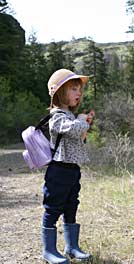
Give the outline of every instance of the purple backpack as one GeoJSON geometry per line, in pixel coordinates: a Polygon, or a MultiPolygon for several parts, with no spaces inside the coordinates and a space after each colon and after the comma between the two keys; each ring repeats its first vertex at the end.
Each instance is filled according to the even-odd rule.
{"type": "MultiPolygon", "coordinates": [[[[53,114],[49,114],[49,115],[42,119],[36,127],[32,126],[30,126],[22,132],[22,138],[24,142],[26,150],[23,153],[23,157],[26,163],[30,169],[37,169],[49,164],[52,160],[60,142],[62,135],[63,134],[58,134],[54,150],[52,150],[50,146],[50,142],[48,138],[44,134],[44,128],[48,128],[45,130],[49,130],[48,126],[48,122],[54,113],[53,114]]],[[[56,112],[60,112],[62,111],[58,111],[56,112]]]]}

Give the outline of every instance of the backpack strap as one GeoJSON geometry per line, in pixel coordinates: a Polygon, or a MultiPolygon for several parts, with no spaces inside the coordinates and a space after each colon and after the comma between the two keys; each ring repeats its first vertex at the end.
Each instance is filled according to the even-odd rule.
{"type": "Polygon", "coordinates": [[[47,125],[49,121],[50,117],[51,119],[52,117],[55,113],[64,113],[64,114],[66,113],[60,110],[58,110],[52,113],[49,113],[47,116],[43,117],[37,125],[35,129],[40,129],[41,131],[41,127],[44,125],[47,125]]]}
{"type": "Polygon", "coordinates": [[[59,133],[57,137],[55,147],[52,151],[52,158],[53,158],[59,145],[60,141],[62,137],[62,134],[59,133]]]}
{"type": "Polygon", "coordinates": [[[47,116],[43,117],[37,125],[35,129],[35,130],[40,129],[40,131],[42,126],[47,124],[49,121],[49,120],[53,115],[53,113],[49,113],[47,116]]]}

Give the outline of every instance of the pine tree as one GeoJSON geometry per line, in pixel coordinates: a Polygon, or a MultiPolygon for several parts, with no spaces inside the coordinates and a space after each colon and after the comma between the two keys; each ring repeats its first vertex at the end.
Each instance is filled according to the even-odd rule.
{"type": "Polygon", "coordinates": [[[4,13],[8,10],[9,6],[7,1],[5,0],[0,0],[0,13],[4,13]]]}
{"type": "Polygon", "coordinates": [[[113,52],[111,55],[109,63],[107,69],[108,67],[108,80],[109,92],[113,92],[118,91],[121,87],[120,79],[121,77],[120,64],[119,59],[116,53],[117,52],[113,52]]]}
{"type": "Polygon", "coordinates": [[[47,53],[48,51],[47,60],[47,65],[49,73],[49,76],[55,71],[61,68],[63,68],[64,55],[62,49],[62,44],[61,42],[55,43],[57,42],[51,42],[48,47],[47,53]]]}
{"type": "Polygon", "coordinates": [[[129,52],[126,58],[126,61],[127,65],[124,70],[124,74],[125,78],[124,81],[126,85],[125,84],[127,94],[131,94],[134,98],[134,46],[130,46],[132,47],[129,47],[128,52],[129,52]]]}
{"type": "Polygon", "coordinates": [[[14,90],[17,90],[21,91],[25,90],[30,91],[42,101],[48,105],[49,103],[49,98],[47,85],[48,77],[47,61],[44,55],[44,49],[41,44],[37,43],[36,40],[35,33],[32,38],[32,36],[31,35],[29,40],[32,43],[26,44],[20,56],[16,65],[14,77],[13,75],[12,80],[12,86],[14,90]]]}
{"type": "Polygon", "coordinates": [[[128,0],[126,4],[127,4],[127,9],[126,10],[127,14],[131,15],[132,16],[131,23],[129,26],[129,28],[127,32],[128,33],[134,33],[134,15],[133,17],[134,11],[134,0],[128,0]]]}
{"type": "Polygon", "coordinates": [[[106,87],[106,63],[104,57],[103,51],[98,47],[97,46],[94,41],[92,41],[89,37],[89,43],[85,51],[87,55],[86,54],[83,60],[83,64],[84,74],[89,75],[90,77],[90,79],[94,89],[94,100],[96,100],[97,96],[98,93],[103,92],[105,91],[106,87]]]}

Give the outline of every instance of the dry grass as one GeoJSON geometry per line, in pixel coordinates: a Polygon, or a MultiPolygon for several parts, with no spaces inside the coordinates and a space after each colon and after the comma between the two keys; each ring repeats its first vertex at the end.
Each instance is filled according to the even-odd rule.
{"type": "MultiPolygon", "coordinates": [[[[122,178],[112,177],[108,177],[92,171],[88,168],[83,169],[81,184],[80,200],[81,202],[78,211],[77,220],[81,225],[80,245],[84,249],[91,252],[94,257],[94,264],[134,264],[134,177],[129,178],[127,177],[122,178]]],[[[1,151],[0,160],[0,229],[1,233],[0,244],[0,264],[37,264],[42,263],[41,254],[42,248],[40,234],[42,215],[43,210],[42,205],[42,194],[43,172],[30,173],[24,164],[19,150],[7,150],[1,151]]],[[[62,222],[59,218],[58,227],[58,246],[62,252],[64,246],[63,234],[62,227],[62,222]]]]}
{"type": "Polygon", "coordinates": [[[90,249],[94,256],[98,256],[100,260],[96,261],[95,263],[134,263],[134,178],[125,178],[125,179],[114,177],[106,177],[100,175],[100,177],[83,178],[82,182],[81,199],[81,204],[78,216],[81,223],[84,223],[84,239],[89,245],[90,249]]]}

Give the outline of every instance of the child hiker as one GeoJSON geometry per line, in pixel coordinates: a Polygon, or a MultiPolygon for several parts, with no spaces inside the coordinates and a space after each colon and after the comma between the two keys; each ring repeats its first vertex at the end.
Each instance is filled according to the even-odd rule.
{"type": "Polygon", "coordinates": [[[80,228],[80,224],[76,223],[76,213],[79,202],[78,198],[80,189],[80,177],[81,179],[80,165],[88,161],[88,156],[85,149],[84,139],[85,139],[87,130],[89,130],[92,120],[95,114],[93,111],[88,114],[81,114],[76,118],[74,114],[75,111],[80,104],[84,86],[88,80],[88,76],[78,75],[71,71],[66,69],[60,69],[53,73],[48,82],[48,87],[51,98],[51,108],[50,112],[55,112],[49,121],[50,141],[52,150],[54,149],[58,133],[63,134],[60,142],[52,161],[48,166],[45,177],[45,183],[43,189],[43,204],[45,211],[43,216],[42,231],[43,253],[43,259],[52,264],[60,263],[65,264],[69,263],[67,258],[73,258],[79,260],[86,261],[91,259],[91,255],[80,250],[78,243],[80,228]],[[56,223],[61,214],[63,217],[63,225],[65,244],[64,256],[59,253],[56,246],[57,232],[56,223]]]}

